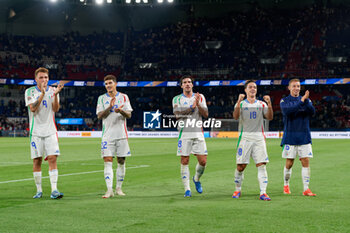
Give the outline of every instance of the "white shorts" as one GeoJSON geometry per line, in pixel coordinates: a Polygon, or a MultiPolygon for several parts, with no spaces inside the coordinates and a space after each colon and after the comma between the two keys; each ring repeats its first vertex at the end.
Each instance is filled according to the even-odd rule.
{"type": "Polygon", "coordinates": [[[130,148],[129,147],[128,140],[126,139],[118,139],[110,141],[106,140],[103,139],[101,145],[101,157],[127,157],[131,156],[130,148]]]}
{"type": "Polygon", "coordinates": [[[290,145],[286,144],[283,146],[282,157],[282,158],[295,159],[298,154],[299,158],[311,158],[313,157],[312,148],[311,144],[297,145],[290,145]]]}
{"type": "Polygon", "coordinates": [[[178,142],[177,156],[190,156],[190,154],[199,155],[206,155],[208,154],[205,140],[203,139],[193,138],[195,139],[180,139],[178,142]]]}
{"type": "Polygon", "coordinates": [[[32,136],[31,139],[30,145],[31,151],[31,159],[42,157],[46,158],[47,156],[52,155],[60,155],[60,152],[58,142],[58,138],[57,134],[55,134],[45,137],[32,136]]]}
{"type": "Polygon", "coordinates": [[[268,163],[269,161],[266,148],[266,144],[264,140],[253,141],[249,141],[242,139],[244,140],[241,140],[238,146],[236,156],[236,164],[249,164],[250,160],[250,157],[252,157],[255,163],[255,164],[262,163],[268,163]]]}

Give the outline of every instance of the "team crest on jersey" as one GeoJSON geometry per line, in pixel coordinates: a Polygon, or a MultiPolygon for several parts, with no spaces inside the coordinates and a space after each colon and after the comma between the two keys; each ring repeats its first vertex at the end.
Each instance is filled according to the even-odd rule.
{"type": "Polygon", "coordinates": [[[109,101],[106,101],[105,103],[106,105],[109,104],[109,101]]]}

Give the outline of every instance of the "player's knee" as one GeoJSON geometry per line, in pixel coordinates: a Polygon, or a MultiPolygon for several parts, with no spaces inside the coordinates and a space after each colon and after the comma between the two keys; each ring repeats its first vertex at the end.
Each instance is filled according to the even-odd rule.
{"type": "Polygon", "coordinates": [[[57,156],[55,155],[50,155],[52,156],[48,156],[47,159],[49,163],[51,163],[56,162],[57,158],[57,156]]]}
{"type": "Polygon", "coordinates": [[[117,162],[122,165],[125,163],[125,157],[117,157],[117,162]]]}
{"type": "Polygon", "coordinates": [[[243,164],[239,164],[237,165],[237,169],[239,172],[243,172],[245,168],[245,165],[243,164]]]}
{"type": "Polygon", "coordinates": [[[105,163],[106,162],[113,162],[113,157],[103,157],[105,163]]]}
{"type": "Polygon", "coordinates": [[[288,169],[292,168],[294,161],[293,159],[287,159],[286,162],[286,168],[288,169]]]}
{"type": "Polygon", "coordinates": [[[33,160],[33,164],[36,165],[40,165],[42,162],[42,158],[40,157],[38,158],[34,158],[33,160]]]}
{"type": "Polygon", "coordinates": [[[203,166],[204,168],[206,164],[207,166],[207,161],[205,160],[200,160],[202,161],[198,161],[199,165],[203,166]]]}
{"type": "Polygon", "coordinates": [[[303,167],[309,167],[309,158],[301,158],[300,160],[302,164],[303,167]]]}
{"type": "Polygon", "coordinates": [[[181,164],[184,165],[188,165],[189,163],[189,157],[181,157],[181,164]]]}
{"type": "Polygon", "coordinates": [[[37,158],[33,159],[33,171],[39,171],[41,170],[42,158],[37,158]]]}

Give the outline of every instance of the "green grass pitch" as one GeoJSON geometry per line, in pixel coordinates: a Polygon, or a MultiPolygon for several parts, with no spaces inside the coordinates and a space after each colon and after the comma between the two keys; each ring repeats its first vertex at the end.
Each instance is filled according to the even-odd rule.
{"type": "MultiPolygon", "coordinates": [[[[258,200],[259,190],[257,178],[257,170],[253,162],[246,168],[241,199],[231,198],[234,188],[233,180],[235,165],[234,156],[237,140],[231,139],[206,139],[209,153],[207,167],[201,180],[204,190],[203,194],[197,194],[191,181],[192,198],[183,198],[183,187],[180,177],[180,160],[176,155],[177,139],[129,139],[132,157],[127,159],[127,169],[123,189],[127,196],[108,199],[101,198],[105,191],[105,184],[103,176],[103,162],[99,155],[100,139],[60,139],[61,155],[58,160],[59,177],[58,188],[66,195],[60,200],[49,199],[50,187],[49,178],[43,179],[44,198],[37,200],[31,199],[36,190],[32,176],[32,162],[30,158],[28,138],[0,138],[0,232],[219,232],[350,232],[350,213],[349,158],[350,154],[349,140],[313,140],[314,157],[311,161],[311,178],[310,187],[317,197],[302,197],[301,166],[299,160],[295,162],[290,186],[292,194],[288,196],[283,194],[283,167],[285,162],[281,157],[280,140],[268,139],[267,144],[270,162],[267,167],[269,182],[267,191],[273,201],[265,202],[258,200]]],[[[191,177],[194,173],[196,160],[192,155],[190,161],[191,177]]],[[[43,162],[43,176],[48,176],[48,164],[43,162]]]]}

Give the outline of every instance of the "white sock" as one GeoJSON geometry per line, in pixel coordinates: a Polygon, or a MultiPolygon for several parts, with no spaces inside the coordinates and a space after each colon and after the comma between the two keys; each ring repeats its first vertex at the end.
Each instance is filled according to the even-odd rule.
{"type": "Polygon", "coordinates": [[[244,179],[244,175],[243,172],[239,172],[236,168],[235,173],[235,180],[234,180],[236,187],[236,191],[241,191],[241,189],[242,183],[244,179]]]}
{"type": "Polygon", "coordinates": [[[58,170],[56,169],[52,169],[54,170],[49,171],[49,175],[51,184],[51,190],[52,192],[56,190],[57,190],[58,173],[58,170]]]}
{"type": "Polygon", "coordinates": [[[310,167],[302,167],[302,178],[304,189],[305,192],[309,187],[310,175],[310,167]]]}
{"type": "Polygon", "coordinates": [[[194,177],[194,179],[197,183],[198,182],[200,178],[203,174],[205,169],[205,166],[203,166],[198,163],[197,162],[196,169],[196,173],[194,177]]]}
{"type": "Polygon", "coordinates": [[[104,176],[106,184],[108,190],[112,190],[113,180],[113,169],[112,167],[113,163],[111,162],[104,162],[104,176]]]}
{"type": "Polygon", "coordinates": [[[41,171],[39,172],[33,172],[34,180],[37,188],[37,192],[42,192],[42,173],[41,171]]]}
{"type": "Polygon", "coordinates": [[[292,168],[288,169],[285,167],[284,168],[284,186],[289,185],[289,181],[291,177],[292,173],[292,168]]]}
{"type": "Polygon", "coordinates": [[[190,190],[190,185],[189,178],[190,174],[189,167],[190,166],[181,164],[181,176],[185,191],[190,190]]]}
{"type": "Polygon", "coordinates": [[[265,194],[266,192],[266,190],[268,182],[268,178],[266,169],[266,165],[262,165],[258,167],[258,178],[260,189],[260,195],[265,194]]]}
{"type": "Polygon", "coordinates": [[[123,180],[124,182],[125,172],[125,161],[124,164],[122,164],[118,163],[118,166],[116,172],[117,181],[116,182],[116,188],[121,188],[122,186],[123,180]]]}

